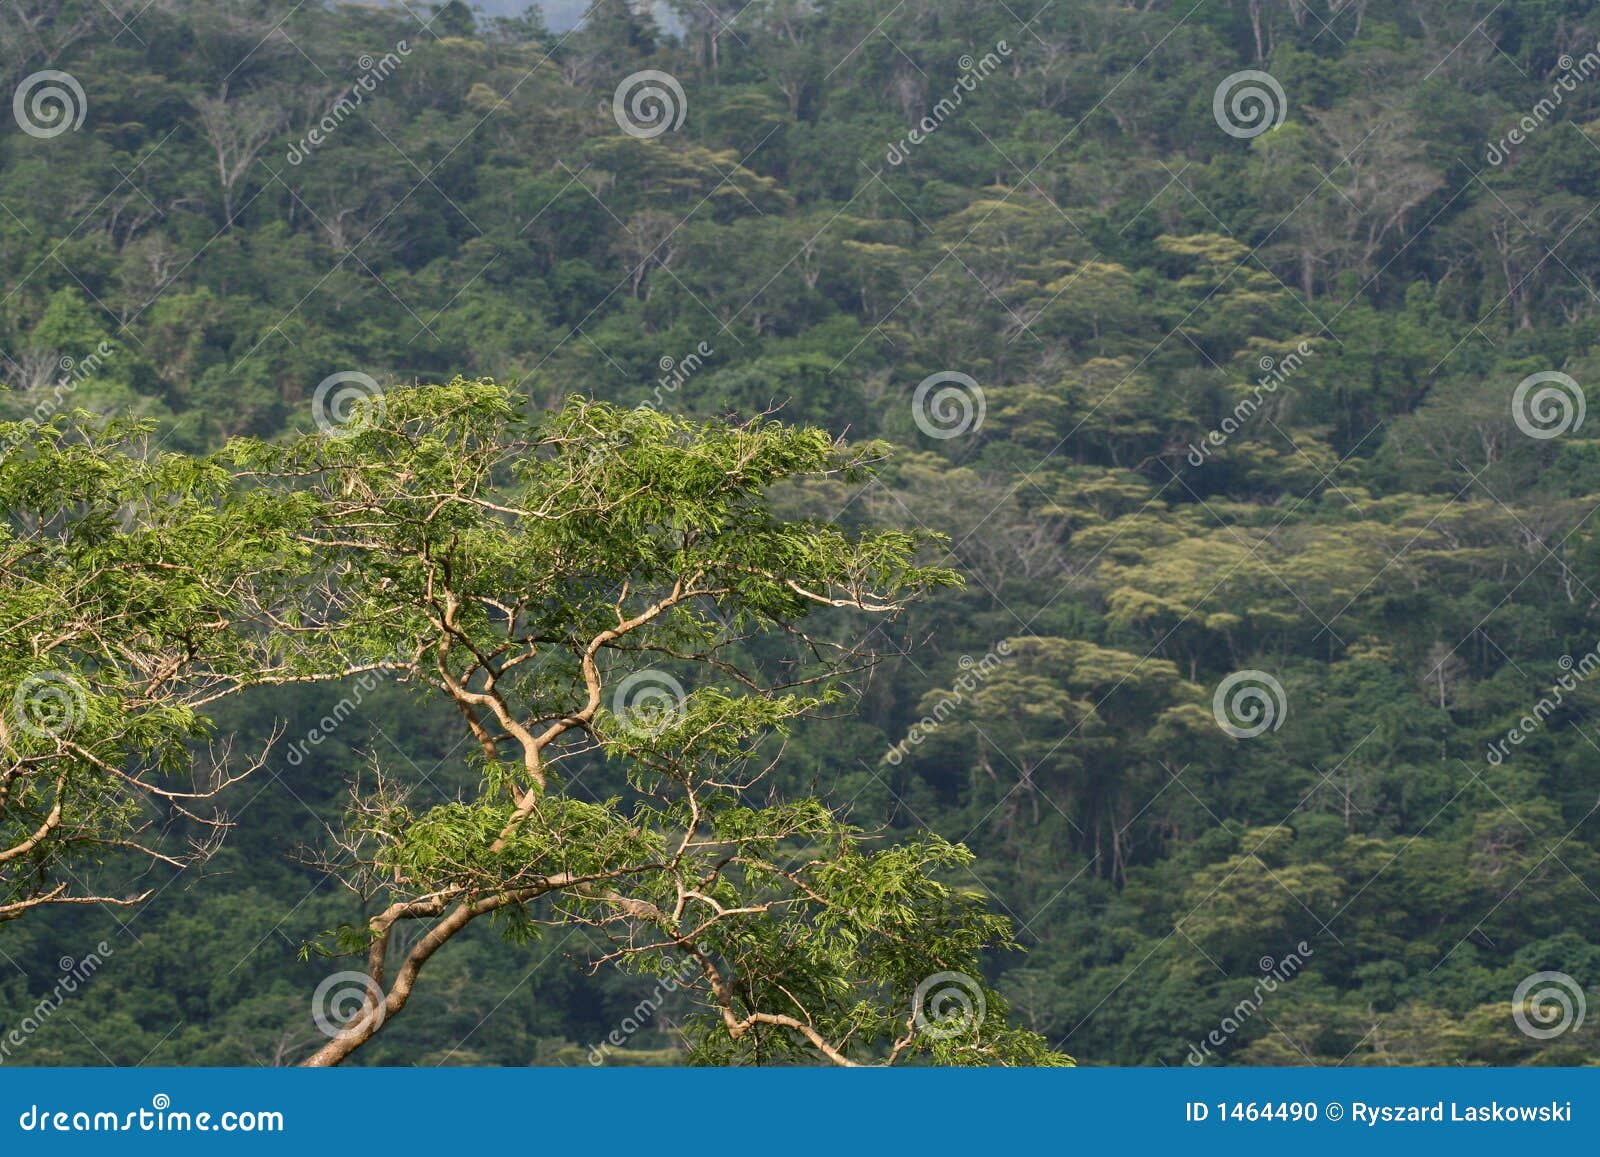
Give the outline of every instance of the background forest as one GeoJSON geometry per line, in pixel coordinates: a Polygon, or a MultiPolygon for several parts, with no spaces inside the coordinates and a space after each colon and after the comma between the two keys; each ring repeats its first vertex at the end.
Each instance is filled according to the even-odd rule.
{"type": "MultiPolygon", "coordinates": [[[[156,419],[165,448],[205,453],[230,437],[314,430],[332,378],[366,389],[479,375],[517,386],[541,409],[572,393],[710,419],[762,413],[896,446],[873,484],[811,483],[783,496],[792,514],[941,532],[965,585],[922,602],[876,642],[890,657],[862,680],[860,705],[797,727],[773,772],[775,791],[818,792],[856,823],[895,835],[931,829],[977,854],[959,881],[1013,919],[1022,948],[986,962],[1016,1021],[1087,1064],[1575,1064],[1595,1059],[1600,1013],[1547,1037],[1520,1030],[1512,996],[1533,973],[1564,973],[1577,1003],[1600,978],[1600,619],[1600,444],[1582,392],[1600,377],[1600,5],[1584,0],[682,0],[670,34],[625,0],[598,0],[571,32],[449,4],[378,7],[267,0],[10,0],[0,11],[0,85],[19,101],[0,134],[0,417],[73,406],[156,419]],[[81,126],[29,133],[21,85],[43,69],[75,78],[81,126]],[[642,126],[625,82],[647,69],[668,110],[642,126]]],[[[450,713],[372,679],[254,698],[219,719],[247,745],[284,730],[269,766],[231,791],[229,839],[203,869],[142,881],[160,892],[135,911],[63,908],[0,926],[0,1032],[101,941],[105,964],[6,1064],[269,1064],[299,1061],[319,1043],[310,997],[331,963],[301,951],[356,907],[307,857],[345,805],[347,781],[372,765],[446,800],[470,777],[450,713]]],[[[387,1064],[580,1064],[651,992],[637,977],[588,971],[583,932],[512,944],[484,926],[430,965],[430,984],[359,1060],[387,1064]]],[[[672,993],[607,1063],[671,1063],[684,1006],[672,993]]],[[[621,773],[597,761],[575,790],[606,798],[621,773]]]]}

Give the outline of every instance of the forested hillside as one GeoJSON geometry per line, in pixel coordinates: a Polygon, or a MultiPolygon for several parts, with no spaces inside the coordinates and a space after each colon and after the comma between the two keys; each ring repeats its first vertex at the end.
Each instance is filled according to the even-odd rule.
{"type": "MultiPolygon", "coordinates": [[[[1600,963],[1600,445],[1584,394],[1600,379],[1600,5],[1584,0],[682,0],[674,36],[622,0],[598,0],[570,33],[448,5],[382,8],[272,0],[11,0],[0,12],[0,90],[15,97],[0,134],[0,420],[47,423],[73,407],[151,420],[149,447],[203,456],[243,437],[269,447],[335,427],[414,384],[492,378],[538,415],[573,395],[715,425],[764,415],[886,448],[870,482],[822,464],[771,493],[777,517],[928,534],[917,563],[956,572],[892,620],[854,622],[851,641],[883,657],[849,678],[856,695],[807,715],[764,749],[773,800],[812,793],[885,844],[934,833],[973,852],[940,862],[941,880],[1011,919],[1017,944],[982,958],[1013,1022],[1084,1064],[1584,1064],[1596,1058],[1600,1015],[1581,1015],[1600,963]]],[[[0,1040],[99,944],[94,974],[0,1058],[7,1064],[267,1064],[300,1062],[323,1042],[312,1007],[338,929],[365,915],[322,858],[357,780],[381,772],[427,806],[459,799],[479,782],[457,714],[376,673],[223,703],[217,726],[247,752],[281,731],[264,767],[228,790],[221,850],[186,871],[106,854],[99,888],[157,893],[143,907],[49,906],[0,923],[0,1040]]],[[[483,923],[438,954],[408,1008],[356,1059],[387,1064],[674,1063],[692,1001],[673,985],[601,968],[590,928],[548,932],[483,923]]],[[[599,802],[630,791],[626,768],[595,757],[569,790],[599,802]]],[[[745,654],[755,667],[783,664],[770,641],[745,654]]]]}

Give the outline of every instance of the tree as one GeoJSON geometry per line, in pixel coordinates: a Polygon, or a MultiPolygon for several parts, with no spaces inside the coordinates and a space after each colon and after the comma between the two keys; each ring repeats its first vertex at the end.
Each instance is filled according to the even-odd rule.
{"type": "Polygon", "coordinates": [[[773,422],[699,426],[646,409],[627,411],[574,399],[548,419],[523,419],[505,388],[460,379],[447,386],[396,391],[356,412],[344,437],[233,443],[229,458],[302,517],[296,536],[333,575],[328,605],[292,628],[310,649],[403,656],[408,678],[451,701],[474,740],[477,794],[420,811],[386,779],[357,792],[330,868],[373,909],[365,924],[340,931],[334,949],[364,955],[365,1003],[307,1063],[330,1066],[351,1055],[408,1005],[425,964],[473,922],[490,915],[514,938],[548,927],[593,929],[611,944],[595,961],[660,975],[688,967],[705,1011],[693,1034],[703,1059],[771,1063],[813,1054],[844,1065],[928,1056],[949,1063],[1060,1063],[1040,1039],[1005,1026],[1003,1001],[976,981],[985,947],[1011,944],[1007,922],[940,879],[971,854],[930,834],[882,849],[819,802],[756,796],[776,733],[841,696],[840,678],[871,658],[802,620],[841,609],[891,617],[915,596],[955,579],[913,561],[923,539],[894,530],[848,535],[830,523],[778,519],[768,491],[785,480],[824,476],[863,481],[879,451],[773,422]],[[627,797],[592,802],[578,788],[587,763],[618,760],[629,768],[627,797]],[[929,979],[959,976],[973,1010],[950,1020],[926,998],[929,979]],[[789,654],[756,658],[773,631],[794,641],[789,654]]]}
{"type": "MultiPolygon", "coordinates": [[[[147,424],[98,422],[82,411],[38,421],[0,423],[0,668],[0,923],[53,904],[137,904],[151,891],[120,895],[95,887],[97,867],[119,857],[180,869],[210,853],[228,825],[208,804],[261,760],[232,761],[225,741],[198,758],[191,748],[212,733],[202,710],[245,686],[294,680],[293,657],[256,628],[262,608],[304,554],[258,502],[230,493],[227,475],[215,462],[149,452],[147,424]],[[188,839],[188,849],[177,847],[164,828],[188,839]]],[[[342,664],[330,653],[321,656],[331,669],[342,664]]]]}
{"type": "Polygon", "coordinates": [[[239,97],[230,97],[225,84],[217,97],[195,96],[192,102],[206,140],[214,156],[217,182],[222,200],[224,229],[232,229],[239,190],[253,168],[260,153],[284,125],[286,117],[276,95],[271,93],[254,93],[239,97]]]}

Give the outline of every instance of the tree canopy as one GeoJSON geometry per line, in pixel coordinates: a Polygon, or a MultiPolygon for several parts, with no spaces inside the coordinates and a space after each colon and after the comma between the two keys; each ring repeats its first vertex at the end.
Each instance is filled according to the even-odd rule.
{"type": "Polygon", "coordinates": [[[1585,399],[1597,369],[1600,13],[1590,0],[1082,1],[1023,8],[970,0],[599,3],[575,28],[439,5],[19,0],[0,11],[0,270],[0,953],[0,1009],[38,1010],[67,958],[103,941],[117,953],[73,999],[83,1016],[43,1018],[8,1063],[406,1063],[944,1062],[1562,1064],[1592,1060],[1600,1016],[1530,1035],[1528,980],[1559,975],[1574,1008],[1600,977],[1596,581],[1600,457],[1585,399]],[[950,1036],[915,1021],[946,1009],[950,1036]]]}

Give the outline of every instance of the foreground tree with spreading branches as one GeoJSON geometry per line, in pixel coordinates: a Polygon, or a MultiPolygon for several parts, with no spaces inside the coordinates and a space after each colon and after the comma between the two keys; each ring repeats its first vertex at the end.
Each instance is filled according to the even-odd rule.
{"type": "Polygon", "coordinates": [[[852,635],[955,576],[917,564],[918,537],[892,530],[852,535],[830,523],[785,520],[774,511],[773,488],[808,478],[866,479],[880,451],[770,421],[696,425],[646,409],[626,410],[573,399],[557,414],[530,421],[504,388],[460,379],[448,386],[401,390],[358,406],[339,435],[231,443],[224,457],[243,483],[277,508],[322,580],[270,623],[309,679],[363,654],[454,705],[474,742],[475,792],[423,809],[385,775],[354,791],[347,824],[322,862],[363,899],[369,918],[337,932],[326,951],[360,956],[360,1007],[306,1063],[331,1066],[350,1056],[407,1007],[428,961],[477,920],[489,916],[512,938],[583,927],[608,945],[592,962],[688,981],[702,1012],[689,1027],[697,1059],[717,1063],[833,1062],[1064,1063],[1039,1037],[1006,1025],[1003,1000],[976,980],[985,948],[1012,945],[1008,922],[985,911],[981,897],[945,883],[970,853],[933,836],[884,847],[813,799],[775,800],[761,781],[790,722],[842,698],[846,678],[872,661],[852,635]],[[597,760],[620,761],[628,770],[628,796],[595,802],[576,790],[576,779],[597,760]]]}
{"type": "MultiPolygon", "coordinates": [[[[185,868],[212,850],[228,825],[215,800],[226,787],[262,765],[263,752],[235,760],[226,742],[201,751],[211,731],[204,712],[219,700],[248,686],[295,681],[312,668],[292,661],[261,627],[261,610],[292,599],[310,554],[266,495],[241,495],[220,463],[152,451],[146,423],[102,420],[82,412],[0,425],[0,753],[0,923],[49,904],[138,904],[154,889],[117,885],[151,867],[185,868]],[[114,883],[99,869],[115,860],[114,883]]],[[[314,678],[335,678],[361,669],[326,647],[318,656],[314,678]]]]}

